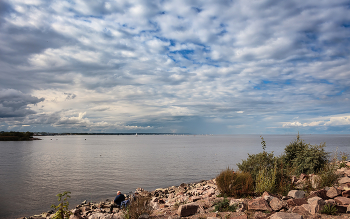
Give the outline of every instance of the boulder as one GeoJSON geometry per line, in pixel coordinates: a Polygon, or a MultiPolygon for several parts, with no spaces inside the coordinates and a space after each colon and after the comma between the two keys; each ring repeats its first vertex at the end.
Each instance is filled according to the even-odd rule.
{"type": "Polygon", "coordinates": [[[308,200],[308,204],[301,205],[304,207],[304,208],[312,214],[315,214],[320,212],[325,204],[325,202],[322,198],[318,197],[314,197],[309,199],[308,200]]]}
{"type": "Polygon", "coordinates": [[[310,178],[312,188],[316,189],[317,188],[319,187],[320,183],[320,176],[312,174],[310,178]]]}
{"type": "Polygon", "coordinates": [[[287,204],[289,208],[292,207],[296,206],[300,206],[304,204],[308,204],[307,200],[304,198],[300,198],[302,199],[291,199],[287,200],[287,204]]]}
{"type": "Polygon", "coordinates": [[[331,199],[340,195],[341,195],[341,190],[336,189],[338,188],[332,187],[327,191],[327,194],[326,192],[327,197],[331,198],[331,199]]]}
{"type": "Polygon", "coordinates": [[[311,191],[309,196],[306,198],[309,199],[313,197],[317,197],[316,196],[321,198],[325,200],[330,198],[327,197],[327,191],[324,189],[320,189],[322,190],[315,191],[311,191]]]}
{"type": "Polygon", "coordinates": [[[247,210],[247,206],[245,200],[243,199],[231,199],[229,204],[230,206],[235,205],[237,206],[237,208],[236,212],[245,212],[243,211],[247,210]]]}
{"type": "Polygon", "coordinates": [[[339,179],[338,183],[339,181],[339,184],[343,184],[350,183],[350,177],[341,177],[343,178],[339,179]]]}
{"type": "Polygon", "coordinates": [[[274,197],[273,197],[271,201],[269,202],[270,206],[274,211],[278,211],[282,209],[284,206],[283,202],[278,198],[274,197]]]}
{"type": "Polygon", "coordinates": [[[268,204],[266,200],[265,200],[261,197],[248,201],[248,210],[254,210],[267,211],[265,210],[269,211],[273,211],[272,210],[268,204]]]}
{"type": "Polygon", "coordinates": [[[331,199],[327,200],[325,200],[325,206],[327,204],[336,205],[336,204],[335,200],[331,199]]]}
{"type": "Polygon", "coordinates": [[[270,216],[270,219],[303,219],[303,216],[296,213],[279,212],[278,212],[274,213],[274,214],[270,216]]]}
{"type": "Polygon", "coordinates": [[[254,213],[254,217],[252,218],[257,219],[265,219],[269,216],[267,214],[260,211],[258,211],[254,213]]]}
{"type": "Polygon", "coordinates": [[[311,215],[311,213],[302,206],[296,206],[294,207],[293,207],[289,210],[293,213],[297,213],[301,215],[311,215]]]}
{"type": "Polygon", "coordinates": [[[290,192],[289,190],[288,196],[292,197],[292,198],[296,199],[299,198],[297,199],[304,198],[305,196],[305,192],[301,190],[291,190],[290,192]]]}
{"type": "Polygon", "coordinates": [[[350,198],[342,197],[337,197],[333,199],[335,200],[335,202],[340,205],[350,205],[350,198]]]}
{"type": "Polygon", "coordinates": [[[337,213],[346,213],[347,211],[347,205],[337,205],[335,206],[337,210],[337,213]]]}
{"type": "Polygon", "coordinates": [[[265,201],[270,202],[273,197],[271,194],[265,191],[262,195],[261,197],[265,199],[263,200],[267,200],[265,201]]]}
{"type": "Polygon", "coordinates": [[[344,174],[348,176],[349,178],[350,176],[350,169],[348,169],[344,171],[344,174]]]}
{"type": "Polygon", "coordinates": [[[345,190],[347,191],[343,191],[342,194],[343,197],[350,198],[350,190],[345,190]]]}
{"type": "Polygon", "coordinates": [[[180,206],[178,209],[178,215],[181,217],[185,217],[190,216],[196,214],[199,207],[199,205],[195,203],[188,203],[190,204],[185,204],[180,206]]]}

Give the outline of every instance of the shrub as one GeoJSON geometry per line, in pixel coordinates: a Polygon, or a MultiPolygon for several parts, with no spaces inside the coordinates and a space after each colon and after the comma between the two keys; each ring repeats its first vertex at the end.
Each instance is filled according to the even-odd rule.
{"type": "Polygon", "coordinates": [[[270,169],[262,168],[259,172],[256,179],[256,185],[255,192],[259,194],[261,194],[266,191],[271,193],[275,193],[276,191],[276,183],[277,169],[277,165],[275,165],[273,169],[270,169]]]}
{"type": "Polygon", "coordinates": [[[335,205],[333,204],[332,204],[329,203],[325,205],[321,211],[322,214],[332,215],[336,215],[337,213],[337,209],[335,205]]]}
{"type": "Polygon", "coordinates": [[[318,184],[320,188],[322,188],[328,186],[332,186],[337,182],[340,177],[341,176],[337,174],[336,171],[338,168],[338,155],[337,151],[335,151],[331,162],[329,162],[320,170],[318,174],[319,176],[319,180],[318,184]]]}
{"type": "Polygon", "coordinates": [[[232,196],[236,197],[240,197],[250,195],[253,193],[254,189],[254,184],[253,179],[250,173],[241,172],[237,172],[234,176],[234,180],[232,184],[233,191],[232,196]]]}
{"type": "Polygon", "coordinates": [[[252,177],[249,173],[239,172],[235,173],[232,169],[227,168],[227,169],[221,172],[216,178],[216,182],[221,195],[225,195],[229,196],[240,197],[252,194],[254,190],[254,186],[252,177]]]}
{"type": "Polygon", "coordinates": [[[231,206],[229,205],[230,201],[228,200],[226,196],[224,196],[224,200],[219,202],[215,205],[215,211],[224,212],[229,212],[227,211],[235,212],[237,208],[237,205],[231,205],[231,206]]]}
{"type": "Polygon", "coordinates": [[[238,163],[237,165],[240,171],[250,173],[253,179],[256,179],[259,173],[260,169],[265,168],[263,169],[268,169],[268,170],[273,168],[275,161],[276,157],[275,159],[273,152],[269,153],[264,151],[260,153],[252,155],[248,154],[248,158],[246,160],[242,160],[242,163],[238,163]]]}
{"type": "Polygon", "coordinates": [[[60,203],[60,204],[56,206],[57,205],[52,205],[51,208],[53,208],[58,211],[54,215],[53,219],[62,219],[69,218],[72,213],[68,210],[69,202],[66,200],[71,197],[70,196],[69,194],[72,192],[66,191],[65,192],[61,194],[62,193],[55,195],[58,196],[58,200],[60,203]]]}
{"type": "Polygon", "coordinates": [[[233,170],[229,168],[227,168],[227,169],[221,172],[216,178],[217,187],[222,195],[226,195],[231,196],[233,193],[233,188],[232,184],[235,178],[235,174],[233,170]]]}
{"type": "Polygon", "coordinates": [[[325,145],[324,143],[319,145],[315,145],[305,144],[300,138],[298,133],[297,139],[286,146],[285,150],[284,158],[284,162],[288,164],[294,168],[294,175],[298,175],[302,173],[306,174],[317,173],[326,165],[328,161],[327,157],[328,153],[324,151],[325,145]]]}
{"type": "Polygon", "coordinates": [[[152,214],[153,210],[152,206],[150,206],[150,202],[151,198],[147,196],[140,196],[135,199],[137,200],[132,201],[130,205],[125,209],[124,210],[124,218],[127,219],[138,219],[141,215],[145,214],[149,215],[152,214]]]}

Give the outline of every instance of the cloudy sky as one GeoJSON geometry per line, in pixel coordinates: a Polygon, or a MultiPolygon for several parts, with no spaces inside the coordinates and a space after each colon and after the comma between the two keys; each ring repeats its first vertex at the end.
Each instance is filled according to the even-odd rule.
{"type": "Polygon", "coordinates": [[[93,0],[1,0],[0,5],[0,131],[97,132],[151,132],[217,134],[268,133],[274,134],[319,133],[350,134],[350,0],[344,0],[176,0],[111,0],[107,1],[93,0]]]}

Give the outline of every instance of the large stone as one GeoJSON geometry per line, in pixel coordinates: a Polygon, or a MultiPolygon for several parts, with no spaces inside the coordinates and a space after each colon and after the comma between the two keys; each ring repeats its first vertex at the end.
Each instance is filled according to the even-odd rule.
{"type": "Polygon", "coordinates": [[[287,200],[287,204],[289,208],[291,207],[298,206],[302,206],[300,205],[306,204],[308,203],[306,199],[304,198],[300,199],[291,199],[287,200]]]}
{"type": "Polygon", "coordinates": [[[333,199],[336,201],[335,202],[339,204],[340,205],[350,205],[350,198],[342,197],[337,197],[333,199]]]}
{"type": "Polygon", "coordinates": [[[337,205],[335,206],[337,210],[337,213],[346,213],[347,211],[347,205],[337,205]]]}
{"type": "Polygon", "coordinates": [[[269,206],[266,200],[265,200],[261,197],[248,201],[248,210],[256,210],[267,211],[265,210],[269,211],[273,211],[272,210],[269,206]]]}
{"type": "Polygon", "coordinates": [[[301,205],[312,214],[314,214],[318,213],[322,210],[324,205],[325,205],[325,202],[322,198],[318,197],[315,197],[308,199],[308,205],[301,205]]]}
{"type": "Polygon", "coordinates": [[[327,191],[326,195],[328,195],[326,196],[332,199],[335,197],[339,196],[340,194],[341,196],[341,190],[336,189],[338,188],[332,187],[327,191]]]}
{"type": "Polygon", "coordinates": [[[264,213],[260,211],[256,211],[254,214],[253,218],[256,219],[264,219],[268,218],[268,214],[264,213]]]}
{"type": "Polygon", "coordinates": [[[284,207],[283,203],[279,198],[273,197],[269,204],[270,204],[270,206],[274,211],[278,211],[282,209],[284,207]]]}
{"type": "Polygon", "coordinates": [[[243,211],[247,210],[247,206],[245,200],[243,199],[231,199],[230,202],[229,206],[230,204],[230,206],[235,205],[237,206],[237,208],[236,212],[245,212],[243,211]]]}
{"type": "Polygon", "coordinates": [[[324,189],[320,189],[322,190],[315,191],[311,191],[309,196],[306,198],[309,199],[313,197],[317,197],[316,196],[321,198],[325,200],[330,198],[327,197],[327,191],[324,189]]]}
{"type": "Polygon", "coordinates": [[[343,184],[350,183],[350,177],[342,177],[339,181],[338,180],[339,184],[343,184]]]}
{"type": "Polygon", "coordinates": [[[311,175],[310,179],[312,188],[316,189],[317,188],[319,187],[320,183],[320,176],[316,175],[312,174],[314,175],[311,175]]]}
{"type": "MultiPolygon", "coordinates": [[[[302,206],[296,206],[294,207],[293,207],[289,210],[293,213],[297,213],[301,215],[311,215],[311,213],[302,206]]],[[[306,205],[308,205],[307,203],[306,205]]]]}
{"type": "Polygon", "coordinates": [[[290,192],[289,190],[288,196],[289,196],[295,199],[298,198],[298,199],[300,198],[304,198],[305,196],[305,192],[301,190],[291,190],[290,192]]]}
{"type": "Polygon", "coordinates": [[[344,174],[348,176],[349,178],[350,176],[350,169],[348,169],[344,171],[344,174]]]}
{"type": "Polygon", "coordinates": [[[265,191],[262,195],[261,197],[265,199],[263,200],[267,200],[265,201],[270,202],[273,197],[272,194],[269,193],[265,191]]]}
{"type": "Polygon", "coordinates": [[[195,203],[188,203],[190,204],[185,204],[180,206],[178,210],[178,215],[181,217],[185,217],[190,216],[196,214],[199,207],[199,205],[195,203]]]}
{"type": "Polygon", "coordinates": [[[303,216],[296,213],[279,212],[277,212],[269,217],[271,218],[269,219],[303,219],[303,216]]]}
{"type": "Polygon", "coordinates": [[[343,197],[350,198],[350,190],[345,190],[347,191],[343,191],[342,194],[343,197]]]}

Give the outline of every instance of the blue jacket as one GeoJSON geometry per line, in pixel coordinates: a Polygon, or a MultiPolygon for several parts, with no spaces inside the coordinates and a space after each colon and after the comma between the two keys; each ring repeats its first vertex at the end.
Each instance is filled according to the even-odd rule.
{"type": "Polygon", "coordinates": [[[119,195],[118,194],[114,200],[114,203],[118,205],[121,205],[121,202],[125,200],[125,196],[122,194],[119,195]]]}

